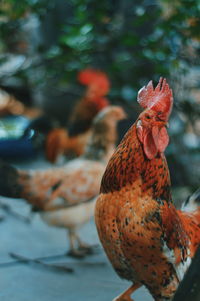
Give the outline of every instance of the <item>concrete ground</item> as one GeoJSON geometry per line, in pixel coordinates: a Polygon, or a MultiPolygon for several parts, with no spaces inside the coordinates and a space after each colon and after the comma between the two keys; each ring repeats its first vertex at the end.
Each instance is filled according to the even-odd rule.
{"type": "MultiPolygon", "coordinates": [[[[33,263],[29,264],[19,262],[14,264],[14,260],[9,255],[9,251],[32,258],[65,253],[68,248],[68,243],[65,230],[51,227],[43,223],[38,214],[33,215],[30,223],[26,223],[7,213],[3,210],[0,210],[0,217],[5,217],[0,223],[0,300],[9,301],[33,301],[37,300],[48,301],[110,301],[129,286],[129,282],[122,280],[115,274],[102,249],[99,245],[99,253],[81,260],[69,258],[65,256],[46,261],[44,262],[62,264],[62,266],[67,266],[74,269],[74,273],[72,274],[59,270],[52,269],[33,263]],[[13,263],[2,265],[2,263],[13,261],[13,263]]],[[[81,236],[86,242],[93,244],[100,244],[99,243],[93,219],[86,225],[80,230],[81,236]]],[[[17,201],[12,199],[0,198],[1,203],[5,203],[10,205],[14,211],[26,216],[30,216],[30,207],[23,201],[17,201]]],[[[33,161],[18,162],[15,164],[24,168],[36,168],[49,167],[48,163],[41,159],[33,161]]],[[[145,288],[140,288],[133,295],[135,301],[151,301],[153,300],[145,288]]]]}

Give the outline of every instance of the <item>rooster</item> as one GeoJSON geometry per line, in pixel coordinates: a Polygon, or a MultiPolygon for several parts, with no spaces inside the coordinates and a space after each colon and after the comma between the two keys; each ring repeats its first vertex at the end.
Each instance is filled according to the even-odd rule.
{"type": "Polygon", "coordinates": [[[109,105],[108,99],[104,97],[108,92],[110,87],[110,83],[106,74],[100,71],[95,70],[91,69],[86,69],[78,73],[78,79],[80,83],[87,86],[87,89],[83,98],[76,104],[71,116],[69,120],[67,130],[64,128],[57,128],[51,131],[48,135],[46,141],[46,155],[47,159],[51,162],[55,162],[60,154],[66,154],[73,153],[78,156],[79,156],[83,153],[88,140],[91,135],[91,129],[92,121],[98,112],[104,108],[109,105]]]}
{"type": "Polygon", "coordinates": [[[145,285],[155,300],[160,301],[171,300],[190,263],[200,243],[200,209],[195,201],[199,199],[199,194],[190,198],[186,206],[187,211],[181,211],[176,209],[172,201],[170,177],[164,152],[168,144],[169,140],[166,128],[173,104],[172,91],[166,81],[161,78],[155,89],[151,81],[138,92],[138,101],[144,110],[126,134],[109,161],[101,182],[100,194],[96,202],[95,219],[99,237],[107,255],[118,275],[132,282],[132,286],[114,300],[119,301],[130,301],[132,293],[141,286],[145,285]],[[188,212],[190,202],[194,211],[188,212]]]}
{"type": "Polygon", "coordinates": [[[70,248],[69,255],[76,256],[84,256],[91,248],[81,241],[77,233],[77,228],[82,226],[82,224],[86,223],[93,214],[95,201],[99,191],[101,179],[107,163],[115,148],[115,143],[117,139],[116,126],[117,121],[126,117],[124,110],[118,106],[108,106],[95,117],[92,128],[92,134],[85,150],[84,154],[80,157],[70,161],[62,167],[36,171],[26,171],[20,170],[1,162],[0,167],[0,195],[15,198],[22,198],[32,205],[34,209],[40,213],[42,219],[49,225],[66,228],[68,232],[70,244],[70,248]]]}

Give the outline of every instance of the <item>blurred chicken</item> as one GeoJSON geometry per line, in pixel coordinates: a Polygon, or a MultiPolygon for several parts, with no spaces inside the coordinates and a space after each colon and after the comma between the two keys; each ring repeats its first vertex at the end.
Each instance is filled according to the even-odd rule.
{"type": "Polygon", "coordinates": [[[125,118],[125,114],[122,108],[117,106],[109,106],[103,110],[95,117],[92,127],[92,134],[83,155],[79,158],[69,161],[64,167],[37,171],[26,171],[20,170],[3,163],[0,164],[0,195],[15,198],[23,198],[32,205],[34,209],[40,213],[42,219],[50,225],[67,228],[70,242],[70,250],[69,254],[76,256],[83,256],[91,248],[82,242],[77,234],[77,228],[88,221],[93,214],[94,207],[96,198],[99,192],[101,178],[109,159],[115,148],[115,143],[117,139],[116,126],[117,121],[125,118]]]}
{"type": "Polygon", "coordinates": [[[199,189],[186,203],[182,212],[174,207],[171,195],[171,186],[169,172],[164,152],[168,144],[169,140],[166,128],[173,104],[172,92],[165,80],[161,78],[155,89],[151,82],[140,90],[138,94],[138,102],[144,109],[136,121],[126,134],[110,160],[102,179],[101,188],[101,193],[96,202],[96,223],[100,239],[108,257],[119,276],[134,283],[131,287],[114,300],[123,301],[130,301],[132,293],[142,285],[146,286],[156,301],[171,300],[180,282],[183,278],[200,243],[200,224],[199,189]]]}
{"type": "Polygon", "coordinates": [[[80,83],[87,86],[87,89],[83,98],[76,104],[74,109],[69,120],[67,129],[63,128],[57,128],[52,130],[48,135],[46,141],[46,155],[47,159],[51,162],[55,162],[60,154],[67,154],[72,153],[79,156],[83,153],[88,140],[91,135],[91,129],[92,121],[98,112],[104,108],[109,105],[109,101],[104,97],[108,92],[110,87],[110,83],[105,73],[91,69],[85,69],[78,74],[78,79],[80,83]]]}

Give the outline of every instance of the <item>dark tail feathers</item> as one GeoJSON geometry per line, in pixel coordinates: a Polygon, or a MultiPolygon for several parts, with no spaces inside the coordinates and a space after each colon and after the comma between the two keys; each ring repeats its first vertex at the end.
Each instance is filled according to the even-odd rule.
{"type": "Polygon", "coordinates": [[[0,195],[2,196],[14,198],[20,198],[22,188],[19,183],[18,185],[19,174],[16,168],[0,160],[0,195]]]}
{"type": "Polygon", "coordinates": [[[183,210],[186,211],[193,211],[197,209],[199,206],[200,208],[200,188],[198,188],[192,195],[188,197],[186,201],[184,203],[182,207],[183,210]]]}

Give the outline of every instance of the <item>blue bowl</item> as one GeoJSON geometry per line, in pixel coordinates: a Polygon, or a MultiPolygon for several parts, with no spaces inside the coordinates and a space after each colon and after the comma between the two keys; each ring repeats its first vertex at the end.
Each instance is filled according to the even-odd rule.
{"type": "Polygon", "coordinates": [[[10,116],[8,117],[4,117],[0,119],[0,157],[3,158],[21,158],[34,156],[36,154],[36,150],[33,144],[33,142],[34,130],[30,130],[24,137],[24,131],[27,127],[30,121],[26,118],[21,116],[10,116]]]}

